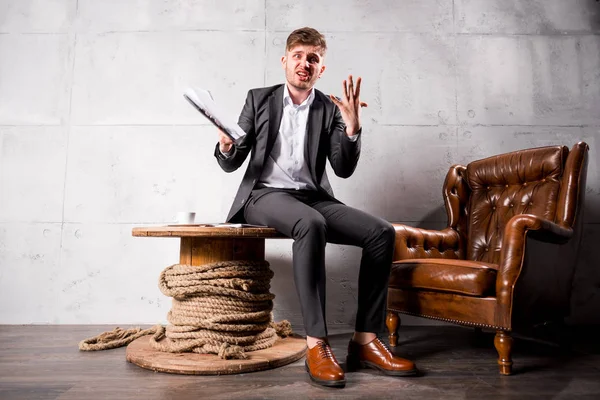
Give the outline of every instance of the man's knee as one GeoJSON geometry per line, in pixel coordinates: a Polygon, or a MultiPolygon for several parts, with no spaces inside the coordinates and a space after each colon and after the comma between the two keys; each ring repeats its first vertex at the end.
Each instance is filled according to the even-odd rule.
{"type": "Polygon", "coordinates": [[[316,214],[316,215],[304,217],[298,220],[293,229],[292,234],[294,239],[298,239],[304,237],[308,235],[320,237],[324,239],[326,237],[327,227],[326,221],[324,217],[320,214],[316,214]]]}
{"type": "Polygon", "coordinates": [[[385,221],[382,227],[382,235],[388,243],[392,243],[392,245],[395,241],[396,233],[395,229],[392,224],[386,221],[385,221]]]}
{"type": "Polygon", "coordinates": [[[380,246],[389,247],[393,248],[395,241],[395,229],[392,224],[382,219],[372,231],[372,242],[376,243],[380,246]]]}

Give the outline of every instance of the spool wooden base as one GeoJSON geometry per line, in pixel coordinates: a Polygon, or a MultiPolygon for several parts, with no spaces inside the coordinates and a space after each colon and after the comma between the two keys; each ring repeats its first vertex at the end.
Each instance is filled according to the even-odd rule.
{"type": "MultiPolygon", "coordinates": [[[[157,351],[150,346],[150,337],[146,336],[138,339],[129,344],[126,351],[127,361],[147,369],[161,372],[198,375],[215,375],[243,373],[270,369],[289,364],[303,357],[306,351],[306,340],[297,336],[277,340],[271,348],[248,353],[249,358],[244,360],[224,360],[215,355],[204,355],[192,353],[169,353],[157,351]]],[[[163,227],[133,228],[133,235],[145,237],[180,237],[180,264],[197,266],[218,261],[247,260],[264,260],[265,252],[265,238],[285,238],[273,228],[260,227],[228,228],[210,227],[202,224],[192,225],[169,226],[163,227]]]]}
{"type": "Polygon", "coordinates": [[[243,360],[224,360],[215,355],[188,353],[169,353],[156,350],[149,344],[150,336],[144,336],[134,341],[127,346],[126,357],[128,361],[141,367],[155,371],[179,374],[200,375],[220,375],[252,372],[275,368],[289,364],[303,357],[306,351],[306,343],[305,339],[297,336],[289,337],[283,339],[279,338],[271,348],[247,353],[250,358],[243,360]]]}

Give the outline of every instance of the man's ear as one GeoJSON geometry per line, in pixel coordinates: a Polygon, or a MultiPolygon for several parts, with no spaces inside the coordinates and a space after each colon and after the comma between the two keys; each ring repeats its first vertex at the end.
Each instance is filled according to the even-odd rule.
{"type": "Polygon", "coordinates": [[[281,57],[281,62],[283,69],[285,69],[287,60],[287,56],[285,55],[281,57]]]}
{"type": "Polygon", "coordinates": [[[323,65],[322,64],[321,69],[319,73],[319,76],[318,77],[320,78],[324,72],[326,68],[326,67],[327,66],[323,65]]]}

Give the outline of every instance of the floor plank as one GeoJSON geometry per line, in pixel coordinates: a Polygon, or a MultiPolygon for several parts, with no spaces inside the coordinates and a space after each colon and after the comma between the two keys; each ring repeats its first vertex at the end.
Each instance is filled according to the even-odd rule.
{"type": "MultiPolygon", "coordinates": [[[[155,373],[125,362],[125,348],[96,352],[81,352],[76,348],[79,341],[115,327],[113,326],[5,326],[0,326],[0,399],[202,399],[277,399],[324,398],[365,399],[369,398],[386,399],[529,399],[550,398],[557,399],[600,399],[600,353],[594,349],[588,351],[578,342],[575,350],[567,350],[551,345],[528,340],[516,340],[513,358],[515,375],[507,377],[498,375],[492,332],[478,336],[470,329],[448,326],[401,327],[398,346],[395,350],[399,355],[415,360],[423,375],[415,378],[391,378],[370,370],[347,374],[347,386],[343,389],[330,389],[312,385],[305,373],[303,360],[273,370],[226,376],[190,376],[155,373]]],[[[331,336],[332,347],[339,361],[343,363],[350,332],[342,332],[331,336]]]]}

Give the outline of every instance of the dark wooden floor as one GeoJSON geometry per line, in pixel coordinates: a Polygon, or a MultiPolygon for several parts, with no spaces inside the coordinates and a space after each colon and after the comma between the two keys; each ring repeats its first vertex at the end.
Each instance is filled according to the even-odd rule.
{"type": "MultiPolygon", "coordinates": [[[[507,377],[498,375],[492,334],[475,335],[472,330],[449,326],[401,327],[400,346],[396,348],[398,354],[415,360],[424,375],[416,378],[395,378],[382,376],[372,370],[347,374],[347,386],[343,389],[329,389],[311,385],[304,369],[304,360],[273,370],[237,375],[204,377],[163,374],[142,369],[126,362],[124,348],[98,352],[81,352],[76,348],[79,341],[114,327],[110,326],[0,326],[0,399],[257,399],[274,398],[297,399],[309,398],[380,399],[396,398],[409,399],[546,399],[600,398],[600,353],[595,349],[588,350],[578,342],[577,350],[565,350],[555,346],[524,340],[516,340],[514,353],[515,375],[507,377]]],[[[345,349],[350,333],[340,333],[331,337],[334,352],[341,362],[345,357],[345,349]]]]}

